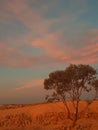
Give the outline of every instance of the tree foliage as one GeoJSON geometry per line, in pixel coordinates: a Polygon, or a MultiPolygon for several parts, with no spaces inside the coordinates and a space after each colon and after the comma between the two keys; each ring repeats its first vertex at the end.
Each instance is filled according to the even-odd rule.
{"type": "Polygon", "coordinates": [[[94,89],[95,89],[95,96],[92,100],[96,98],[98,93],[98,79],[96,77],[97,73],[95,69],[89,65],[85,65],[79,64],[80,65],[70,64],[65,70],[61,70],[50,73],[48,78],[44,80],[44,88],[47,90],[54,90],[53,95],[52,93],[53,100],[57,99],[62,100],[67,110],[68,114],[68,118],[69,118],[76,121],[78,118],[78,111],[79,103],[81,99],[81,98],[85,92],[89,93],[90,92],[94,89]],[[74,119],[71,117],[70,110],[67,104],[67,102],[68,96],[72,102],[73,106],[75,110],[75,117],[74,119]]]}

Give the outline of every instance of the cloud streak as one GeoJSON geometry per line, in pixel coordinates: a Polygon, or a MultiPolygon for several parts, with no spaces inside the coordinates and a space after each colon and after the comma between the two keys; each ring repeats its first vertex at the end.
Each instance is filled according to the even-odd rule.
{"type": "Polygon", "coordinates": [[[60,31],[53,33],[48,34],[40,38],[38,38],[30,44],[28,46],[32,48],[32,49],[41,50],[42,53],[39,56],[37,53],[33,54],[29,54],[23,50],[19,47],[13,47],[15,46],[10,47],[4,43],[1,42],[0,45],[0,63],[2,66],[9,67],[15,67],[13,68],[22,67],[28,68],[35,67],[47,67],[53,65],[53,64],[56,65],[57,63],[61,64],[78,63],[76,64],[82,63],[91,64],[98,63],[98,38],[97,36],[95,37],[97,34],[97,30],[94,35],[93,37],[93,31],[91,29],[92,35],[91,33],[92,37],[85,39],[85,43],[86,43],[83,47],[78,50],[70,45],[64,40],[62,40],[63,36],[64,36],[64,32],[60,32],[60,31]]]}
{"type": "Polygon", "coordinates": [[[30,81],[25,84],[22,86],[16,88],[16,90],[29,89],[27,88],[39,87],[43,86],[43,84],[44,80],[42,79],[38,79],[36,80],[30,81]]]}
{"type": "Polygon", "coordinates": [[[47,54],[54,58],[62,59],[66,59],[64,60],[68,59],[69,56],[64,52],[65,51],[61,49],[59,45],[61,41],[61,35],[63,35],[63,33],[61,32],[55,32],[57,33],[50,34],[36,40],[32,42],[32,46],[35,47],[43,49],[47,52],[45,53],[49,53],[47,54]]]}
{"type": "Polygon", "coordinates": [[[71,0],[67,3],[69,7],[65,7],[61,8],[62,0],[61,2],[57,1],[54,0],[48,3],[46,2],[41,1],[37,2],[37,1],[19,0],[14,0],[9,2],[6,0],[2,1],[0,6],[1,8],[0,15],[1,23],[5,25],[7,24],[7,22],[15,24],[14,22],[17,21],[16,23],[17,27],[20,23],[22,24],[28,28],[27,32],[21,36],[17,37],[19,38],[17,43],[16,44],[14,40],[18,40],[11,37],[9,37],[9,41],[10,43],[8,44],[8,40],[6,38],[8,36],[5,36],[6,41],[3,44],[1,39],[0,48],[0,63],[2,66],[9,67],[15,67],[13,68],[22,67],[29,68],[34,67],[38,67],[40,66],[45,67],[51,66],[53,62],[55,66],[56,64],[79,63],[81,62],[86,63],[93,63],[98,62],[97,56],[98,48],[97,44],[98,40],[98,30],[96,29],[87,30],[87,28],[81,28],[81,23],[76,26],[76,30],[74,27],[78,20],[81,15],[82,14],[87,11],[87,2],[78,0],[80,1],[75,0],[74,2],[71,0]],[[28,48],[28,51],[24,51],[26,50],[23,48],[28,48]],[[69,11],[69,8],[73,8],[71,9],[69,11]],[[81,33],[78,32],[81,30],[81,33]],[[52,15],[51,13],[52,10],[52,15]]]}
{"type": "Polygon", "coordinates": [[[33,66],[35,62],[35,58],[33,56],[29,56],[29,55],[25,53],[21,50],[18,48],[13,47],[9,47],[6,45],[3,44],[5,43],[0,43],[0,63],[2,66],[9,67],[32,67],[33,66]]]}

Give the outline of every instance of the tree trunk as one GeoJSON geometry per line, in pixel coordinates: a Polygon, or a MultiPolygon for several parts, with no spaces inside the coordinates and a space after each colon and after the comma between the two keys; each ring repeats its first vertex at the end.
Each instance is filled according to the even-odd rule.
{"type": "Polygon", "coordinates": [[[75,113],[73,121],[73,128],[74,128],[78,119],[78,110],[79,100],[76,101],[75,113]]]}
{"type": "Polygon", "coordinates": [[[66,102],[64,95],[61,94],[61,97],[64,105],[65,105],[68,115],[68,119],[72,120],[70,110],[67,104],[67,100],[66,102]]]}
{"type": "Polygon", "coordinates": [[[77,100],[76,103],[76,110],[75,117],[75,121],[79,120],[78,119],[78,110],[79,100],[77,100]]]}
{"type": "Polygon", "coordinates": [[[68,118],[72,120],[69,108],[68,107],[66,101],[63,101],[63,103],[65,106],[67,110],[68,116],[68,118]]]}

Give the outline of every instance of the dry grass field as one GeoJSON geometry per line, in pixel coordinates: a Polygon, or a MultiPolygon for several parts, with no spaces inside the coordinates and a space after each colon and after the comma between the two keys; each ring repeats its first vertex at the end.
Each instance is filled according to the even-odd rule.
{"type": "MultiPolygon", "coordinates": [[[[1,105],[0,108],[0,130],[98,130],[98,101],[94,101],[85,112],[82,116],[82,118],[77,121],[76,124],[75,128],[72,128],[72,121],[68,119],[67,120],[67,115],[65,107],[64,107],[62,102],[46,103],[31,105],[1,105]]],[[[85,108],[86,103],[85,101],[81,101],[79,108],[80,108],[79,111],[80,111],[85,108]]],[[[73,115],[74,112],[71,104],[69,100],[68,104],[73,115]]]]}

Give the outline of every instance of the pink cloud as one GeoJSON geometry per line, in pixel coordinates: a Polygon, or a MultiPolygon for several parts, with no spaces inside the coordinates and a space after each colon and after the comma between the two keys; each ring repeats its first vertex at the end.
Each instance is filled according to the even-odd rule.
{"type": "Polygon", "coordinates": [[[81,48],[78,49],[74,47],[73,49],[72,46],[68,46],[68,42],[66,45],[66,42],[62,40],[63,33],[58,31],[59,32],[51,33],[53,34],[48,34],[43,37],[32,42],[32,46],[35,47],[42,49],[49,55],[53,58],[58,58],[54,60],[58,60],[58,62],[65,63],[65,64],[68,63],[88,63],[86,64],[94,63],[98,62],[98,60],[97,56],[98,54],[95,54],[98,52],[98,44],[96,43],[97,41],[97,37],[95,38],[92,33],[92,37],[89,39],[84,39],[87,44],[86,44],[81,48]],[[61,47],[60,45],[63,41],[63,46],[61,47]],[[90,41],[90,46],[89,44],[90,41]]]}
{"type": "MultiPolygon", "coordinates": [[[[54,66],[58,64],[63,64],[74,63],[78,64],[79,63],[85,63],[89,64],[98,63],[98,38],[97,36],[98,32],[93,30],[92,32],[92,30],[89,32],[90,36],[89,38],[84,39],[84,41],[86,44],[81,47],[83,48],[77,48],[73,47],[66,42],[65,39],[63,42],[62,37],[63,39],[64,35],[63,31],[59,31],[52,33],[47,34],[40,38],[36,38],[31,44],[27,44],[28,47],[32,47],[33,50],[34,48],[37,50],[36,53],[40,51],[43,52],[37,55],[31,55],[21,49],[21,48],[13,46],[11,47],[3,43],[0,43],[0,63],[2,66],[11,67],[28,67],[26,68],[33,67],[48,67],[52,65],[54,66]]],[[[81,41],[80,42],[81,44],[81,41]]]]}
{"type": "Polygon", "coordinates": [[[23,52],[23,51],[18,48],[12,47],[7,47],[9,46],[2,44],[4,43],[0,43],[0,63],[2,66],[11,67],[30,67],[34,66],[36,58],[32,56],[30,56],[27,54],[23,52]]]}
{"type": "MultiPolygon", "coordinates": [[[[97,55],[93,54],[96,53],[98,51],[97,46],[92,49],[96,41],[98,41],[97,34],[98,34],[98,30],[92,30],[86,33],[89,33],[85,35],[91,40],[86,39],[88,38],[82,39],[85,41],[86,45],[84,45],[84,48],[78,49],[74,48],[70,45],[67,45],[70,43],[66,43],[66,40],[64,41],[61,39],[64,38],[64,34],[59,30],[53,33],[48,33],[49,30],[52,25],[60,23],[64,23],[64,25],[67,25],[69,26],[68,24],[74,22],[77,18],[78,15],[76,14],[70,13],[66,14],[62,13],[59,17],[50,19],[46,19],[43,17],[44,13],[44,11],[42,10],[47,10],[47,7],[44,5],[43,9],[39,9],[32,8],[28,5],[28,1],[26,0],[14,0],[11,2],[6,1],[4,9],[6,10],[6,14],[4,14],[5,16],[8,15],[8,17],[13,19],[21,21],[24,24],[31,29],[35,33],[40,34],[44,37],[38,38],[35,35],[34,38],[32,33],[31,32],[32,40],[32,48],[35,47],[42,49],[45,55],[45,57],[43,54],[38,57],[29,55],[18,48],[18,49],[14,47],[12,48],[6,47],[2,47],[4,46],[0,45],[0,55],[0,59],[2,64],[9,67],[31,67],[40,63],[43,64],[45,60],[46,61],[49,62],[53,62],[57,64],[59,62],[63,63],[76,62],[84,62],[82,61],[89,62],[97,62],[97,55]],[[91,54],[93,58],[92,60],[88,57],[91,57],[91,54]],[[63,46],[61,47],[62,42],[63,42],[63,46]],[[90,47],[89,49],[89,45],[90,43],[90,47]]],[[[27,34],[26,35],[22,37],[23,41],[20,42],[26,41],[27,42],[27,46],[30,45],[28,36],[26,36],[27,34]]],[[[79,39],[80,44],[82,44],[80,39],[79,39]]],[[[80,1],[78,4],[81,6],[80,1]]],[[[66,27],[67,29],[69,29],[70,27],[67,28],[67,26],[66,27]]],[[[75,4],[76,2],[77,4],[77,0],[76,0],[75,4]]],[[[68,30],[65,32],[67,33],[68,30]]],[[[77,6],[75,5],[74,5],[75,7],[77,6]]],[[[63,30],[62,27],[61,30],[63,30]]],[[[71,31],[70,29],[69,33],[71,31]]]]}
{"type": "Polygon", "coordinates": [[[98,53],[98,43],[94,43],[94,44],[88,46],[84,48],[84,50],[83,54],[80,55],[84,56],[88,56],[92,55],[96,53],[98,53]]]}
{"type": "MultiPolygon", "coordinates": [[[[66,25],[71,22],[71,23],[77,19],[77,13],[75,16],[75,14],[73,15],[69,13],[68,15],[66,12],[66,14],[62,12],[61,15],[56,18],[54,18],[48,19],[44,18],[44,14],[46,11],[50,11],[46,8],[50,8],[51,10],[51,7],[46,7],[48,6],[43,4],[45,3],[41,3],[40,7],[38,8],[37,6],[36,8],[34,7],[31,8],[28,1],[26,0],[14,0],[10,2],[9,1],[3,2],[3,7],[4,11],[2,16],[1,12],[0,15],[2,20],[4,17],[4,21],[9,19],[13,21],[13,20],[17,20],[21,21],[21,22],[32,30],[35,32],[33,33],[42,34],[40,35],[45,34],[49,31],[50,27],[51,27],[56,24],[62,24],[62,23],[66,25]],[[5,12],[7,13],[4,13],[5,12]]],[[[51,6],[53,6],[52,9],[55,5],[56,6],[55,1],[53,1],[51,6]]],[[[56,3],[60,4],[57,1],[56,2],[56,3]]],[[[33,2],[31,3],[35,3],[35,2],[31,1],[33,2]]],[[[39,2],[36,2],[36,4],[37,3],[39,2]]]]}
{"type": "Polygon", "coordinates": [[[59,63],[59,60],[53,56],[51,55],[46,55],[48,54],[42,55],[44,54],[38,55],[28,54],[28,53],[22,50],[18,47],[12,47],[14,46],[10,47],[9,46],[2,44],[0,44],[0,66],[2,66],[12,68],[29,68],[44,67],[42,66],[46,67],[50,65],[57,64],[58,61],[59,63]]]}
{"type": "Polygon", "coordinates": [[[39,34],[46,33],[51,25],[57,21],[55,19],[51,19],[49,20],[48,18],[48,20],[43,17],[43,9],[42,7],[42,11],[39,9],[33,8],[32,9],[29,5],[27,1],[23,0],[19,1],[20,0],[14,0],[10,2],[6,1],[6,4],[5,1],[3,5],[6,12],[7,13],[3,13],[3,16],[0,12],[1,19],[4,19],[5,22],[5,19],[9,20],[7,19],[13,20],[13,19],[21,21],[22,23],[31,29],[32,29],[36,32],[34,33],[41,33],[39,34]]]}
{"type": "Polygon", "coordinates": [[[0,44],[0,49],[3,49],[5,46],[1,41],[0,44]]]}
{"type": "Polygon", "coordinates": [[[60,39],[61,35],[63,35],[63,33],[61,32],[55,32],[57,33],[48,34],[43,37],[36,40],[32,42],[32,46],[35,47],[39,48],[44,49],[45,52],[49,54],[48,55],[52,56],[52,57],[61,59],[65,59],[65,60],[69,58],[69,57],[65,52],[63,49],[61,49],[59,45],[61,41],[61,37],[60,39]]]}
{"type": "Polygon", "coordinates": [[[68,62],[73,63],[78,63],[76,64],[80,63],[91,64],[98,63],[98,29],[92,29],[90,30],[86,30],[85,35],[82,39],[82,40],[79,41],[80,46],[83,42],[86,44],[82,44],[84,45],[80,48],[76,50],[76,48],[73,48],[72,52],[73,50],[73,55],[71,55],[71,57],[68,61],[68,62]]]}
{"type": "Polygon", "coordinates": [[[74,58],[70,59],[68,63],[79,64],[91,64],[98,63],[98,57],[97,59],[98,56],[84,57],[78,56],[78,58],[72,57],[74,58]]]}
{"type": "Polygon", "coordinates": [[[82,49],[80,49],[80,51],[73,50],[75,53],[71,58],[70,60],[69,58],[69,62],[76,63],[77,64],[81,63],[82,64],[86,63],[84,64],[89,64],[98,63],[98,44],[96,43],[94,44],[87,45],[82,49]]]}
{"type": "Polygon", "coordinates": [[[29,89],[27,88],[39,87],[43,86],[44,79],[35,79],[37,80],[30,81],[25,84],[22,86],[16,88],[16,90],[29,89]]]}

